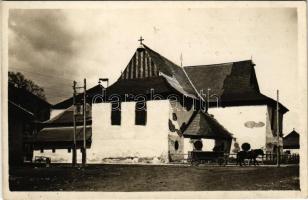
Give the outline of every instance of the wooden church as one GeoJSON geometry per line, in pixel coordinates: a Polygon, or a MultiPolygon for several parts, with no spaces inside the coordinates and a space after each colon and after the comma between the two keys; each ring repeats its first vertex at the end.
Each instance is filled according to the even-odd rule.
{"type": "MultiPolygon", "coordinates": [[[[249,142],[253,148],[263,148],[269,151],[273,151],[276,131],[275,109],[276,101],[260,93],[252,60],[212,65],[180,67],[147,46],[142,42],[117,81],[106,89],[99,85],[87,90],[87,101],[91,106],[91,146],[88,150],[88,162],[97,163],[112,160],[118,160],[129,158],[136,162],[143,160],[151,160],[148,162],[168,162],[184,160],[189,150],[204,150],[211,151],[218,147],[227,153],[231,152],[235,143],[249,142]]],[[[72,104],[72,97],[53,106],[54,111],[64,113],[72,104]]],[[[283,114],[288,111],[284,106],[280,104],[279,116],[280,124],[279,130],[282,131],[283,114]]],[[[71,158],[69,154],[66,154],[66,159],[60,158],[64,161],[70,162],[71,158]]]]}

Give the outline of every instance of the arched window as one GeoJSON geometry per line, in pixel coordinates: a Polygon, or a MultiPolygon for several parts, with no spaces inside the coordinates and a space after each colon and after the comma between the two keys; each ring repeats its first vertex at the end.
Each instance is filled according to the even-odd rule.
{"type": "Polygon", "coordinates": [[[112,105],[111,112],[111,125],[121,125],[121,103],[119,102],[112,102],[111,105],[112,105]]]}
{"type": "Polygon", "coordinates": [[[147,108],[146,101],[138,101],[140,102],[136,102],[135,111],[135,125],[146,125],[147,119],[147,108]]]}

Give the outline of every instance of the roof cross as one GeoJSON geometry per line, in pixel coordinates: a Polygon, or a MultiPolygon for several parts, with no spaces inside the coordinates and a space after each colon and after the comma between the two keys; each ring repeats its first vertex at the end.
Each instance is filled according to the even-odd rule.
{"type": "Polygon", "coordinates": [[[141,35],[139,40],[137,40],[141,43],[139,44],[142,45],[142,41],[144,40],[141,35]]]}

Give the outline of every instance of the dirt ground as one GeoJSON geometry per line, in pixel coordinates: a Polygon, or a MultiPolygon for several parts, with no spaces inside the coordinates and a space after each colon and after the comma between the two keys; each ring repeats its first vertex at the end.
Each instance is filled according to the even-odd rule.
{"type": "Polygon", "coordinates": [[[200,191],[223,190],[299,190],[299,166],[284,166],[277,168],[273,166],[243,167],[228,166],[224,167],[216,166],[206,166],[162,165],[158,166],[150,165],[89,165],[85,168],[72,168],[68,165],[53,165],[48,168],[41,168],[27,167],[11,169],[9,181],[10,189],[14,191],[200,191]]]}

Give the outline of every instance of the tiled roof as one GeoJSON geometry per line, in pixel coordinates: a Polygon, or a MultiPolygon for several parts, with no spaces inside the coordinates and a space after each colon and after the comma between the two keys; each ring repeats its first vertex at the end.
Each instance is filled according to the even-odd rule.
{"type": "MultiPolygon", "coordinates": [[[[251,105],[255,105],[268,104],[272,106],[275,106],[276,101],[264,95],[260,92],[255,72],[254,65],[251,60],[247,60],[243,61],[209,65],[191,66],[184,67],[188,75],[195,86],[199,92],[202,91],[205,95],[210,87],[210,96],[214,94],[219,98],[219,102],[221,106],[226,106],[251,105]]],[[[216,98],[212,97],[210,100],[210,106],[216,106],[216,98]]],[[[283,112],[287,112],[289,110],[281,104],[280,105],[283,112]]]]}
{"type": "MultiPolygon", "coordinates": [[[[264,105],[265,104],[275,106],[276,101],[264,95],[260,92],[255,72],[254,65],[251,60],[247,60],[236,62],[209,65],[191,66],[184,67],[185,71],[182,68],[145,45],[140,48],[138,48],[118,80],[107,89],[107,95],[114,94],[118,95],[129,94],[147,94],[152,88],[158,93],[168,93],[176,92],[192,98],[199,97],[194,88],[200,93],[203,89],[203,94],[207,94],[207,89],[210,88],[210,95],[214,94],[218,96],[220,106],[264,105]],[[185,72],[187,73],[188,77],[186,76],[185,72]]],[[[72,105],[72,98],[71,98],[53,106],[53,108],[66,108],[72,105]]],[[[87,99],[92,97],[96,94],[101,94],[101,88],[97,86],[92,89],[94,90],[88,92],[87,99]]],[[[210,106],[216,106],[216,100],[214,97],[210,99],[210,106]]],[[[287,108],[280,104],[280,107],[283,113],[288,112],[287,108]]]]}
{"type": "Polygon", "coordinates": [[[187,127],[184,131],[184,137],[197,138],[218,139],[230,139],[232,138],[232,134],[225,129],[215,118],[208,114],[201,111],[195,111],[197,112],[190,122],[189,122],[187,127]]]}

